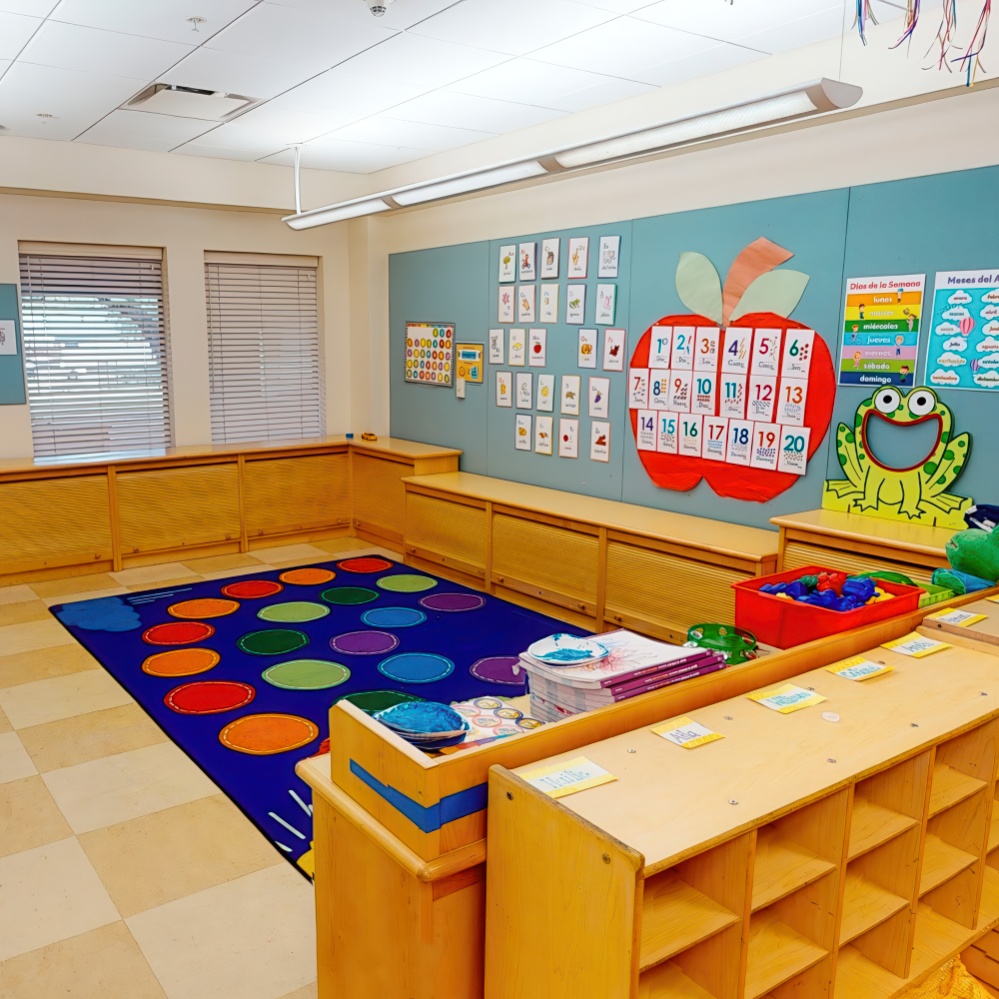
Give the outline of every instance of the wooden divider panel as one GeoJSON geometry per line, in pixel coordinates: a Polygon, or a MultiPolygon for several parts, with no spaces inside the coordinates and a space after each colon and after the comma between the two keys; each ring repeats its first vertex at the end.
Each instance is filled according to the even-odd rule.
{"type": "Polygon", "coordinates": [[[406,491],[402,479],[413,472],[413,465],[354,451],[351,457],[353,481],[354,506],[353,513],[355,525],[359,528],[397,542],[402,542],[406,520],[406,491]]]}
{"type": "Polygon", "coordinates": [[[471,575],[484,578],[486,572],[489,528],[485,503],[461,503],[449,496],[439,497],[410,490],[407,498],[406,545],[408,554],[412,552],[435,561],[444,561],[471,575]]]}

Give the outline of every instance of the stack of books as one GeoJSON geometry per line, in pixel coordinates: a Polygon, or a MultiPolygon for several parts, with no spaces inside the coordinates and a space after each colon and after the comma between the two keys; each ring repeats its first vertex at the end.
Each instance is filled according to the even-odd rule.
{"type": "Polygon", "coordinates": [[[591,653],[588,659],[560,665],[557,655],[549,655],[550,639],[537,643],[520,656],[518,670],[526,671],[531,701],[531,714],[540,721],[551,722],[725,668],[726,662],[722,653],[660,642],[623,630],[576,641],[589,644],[591,653]]]}

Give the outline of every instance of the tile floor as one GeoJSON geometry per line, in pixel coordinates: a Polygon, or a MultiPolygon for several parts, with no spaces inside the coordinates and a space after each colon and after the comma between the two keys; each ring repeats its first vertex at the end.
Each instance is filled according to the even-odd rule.
{"type": "Polygon", "coordinates": [[[316,999],[313,889],[200,770],[161,731],[107,672],[48,614],[50,604],[327,560],[343,551],[382,551],[356,539],[343,538],[255,551],[0,588],[0,995],[6,999],[316,999]]]}

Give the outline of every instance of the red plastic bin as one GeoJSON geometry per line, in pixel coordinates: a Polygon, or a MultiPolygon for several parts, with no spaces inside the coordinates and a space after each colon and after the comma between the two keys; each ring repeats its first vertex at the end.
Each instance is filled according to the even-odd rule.
{"type": "Polygon", "coordinates": [[[753,633],[761,643],[785,649],[917,610],[922,591],[919,587],[902,585],[880,580],[875,581],[880,588],[894,595],[895,599],[876,603],[850,611],[840,612],[760,592],[762,585],[782,582],[791,582],[804,576],[838,571],[817,566],[807,566],[784,572],[734,583],[736,625],[753,633]]]}

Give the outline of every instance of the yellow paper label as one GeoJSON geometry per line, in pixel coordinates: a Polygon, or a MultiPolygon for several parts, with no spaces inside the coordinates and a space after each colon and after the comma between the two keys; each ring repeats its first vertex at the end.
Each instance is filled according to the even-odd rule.
{"type": "Polygon", "coordinates": [[[781,686],[751,693],[746,695],[751,699],[781,713],[789,713],[805,707],[823,702],[827,699],[822,695],[789,683],[781,686]]]}
{"type": "Polygon", "coordinates": [[[721,734],[713,731],[685,716],[665,722],[653,727],[651,731],[669,741],[686,749],[693,749],[705,744],[724,738],[721,734]]]}
{"type": "Polygon", "coordinates": [[[995,595],[987,598],[985,598],[991,602],[998,603],[999,603],[999,595],[995,595]]]}
{"type": "Polygon", "coordinates": [[[968,627],[987,618],[987,614],[975,613],[951,607],[947,607],[927,616],[928,619],[961,627],[968,627]]]}
{"type": "Polygon", "coordinates": [[[893,671],[893,666],[873,662],[861,656],[855,656],[824,667],[828,671],[851,681],[861,681],[893,671]]]}
{"type": "Polygon", "coordinates": [[[950,644],[926,637],[914,632],[908,635],[893,641],[882,643],[882,647],[915,658],[921,658],[951,647],[950,644]]]}
{"type": "Polygon", "coordinates": [[[530,771],[521,775],[522,779],[552,798],[560,798],[590,788],[614,781],[619,779],[586,757],[578,757],[565,762],[547,766],[530,771]]]}

